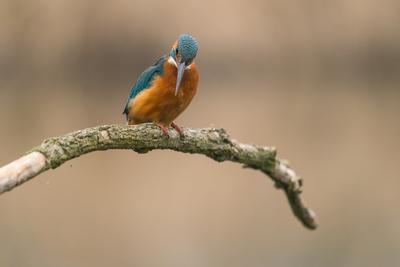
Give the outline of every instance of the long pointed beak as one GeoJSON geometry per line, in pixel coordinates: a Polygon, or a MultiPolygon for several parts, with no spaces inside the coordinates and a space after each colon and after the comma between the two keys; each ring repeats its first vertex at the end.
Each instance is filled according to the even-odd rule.
{"type": "Polygon", "coordinates": [[[180,88],[180,84],[184,73],[185,69],[186,66],[184,62],[182,63],[178,63],[178,68],[176,69],[178,69],[176,85],[175,95],[176,97],[178,93],[180,88]]]}

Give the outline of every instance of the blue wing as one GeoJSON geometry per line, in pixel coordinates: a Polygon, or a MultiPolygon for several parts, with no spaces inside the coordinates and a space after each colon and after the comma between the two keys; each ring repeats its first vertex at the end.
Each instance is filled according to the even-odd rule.
{"type": "Polygon", "coordinates": [[[151,87],[153,81],[156,76],[164,74],[163,73],[163,66],[165,62],[167,56],[163,56],[152,66],[147,69],[140,75],[135,84],[132,88],[125,107],[123,114],[128,114],[131,107],[130,108],[130,103],[132,99],[136,97],[139,93],[151,87]]]}

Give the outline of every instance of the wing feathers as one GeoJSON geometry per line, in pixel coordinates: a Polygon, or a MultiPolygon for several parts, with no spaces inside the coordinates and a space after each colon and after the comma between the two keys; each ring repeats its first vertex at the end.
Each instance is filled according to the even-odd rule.
{"type": "Polygon", "coordinates": [[[135,98],[138,94],[144,90],[148,89],[151,86],[154,79],[157,75],[163,75],[163,66],[165,62],[167,56],[163,56],[152,66],[147,69],[140,75],[135,84],[132,88],[125,107],[123,113],[124,114],[128,114],[131,107],[131,100],[135,98]]]}

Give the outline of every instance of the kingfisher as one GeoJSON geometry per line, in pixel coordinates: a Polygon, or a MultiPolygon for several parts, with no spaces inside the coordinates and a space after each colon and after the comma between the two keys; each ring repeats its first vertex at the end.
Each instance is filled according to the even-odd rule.
{"type": "Polygon", "coordinates": [[[183,136],[183,130],[173,121],[188,107],[196,93],[199,79],[199,75],[194,60],[198,51],[198,43],[195,38],[187,34],[182,34],[173,44],[169,54],[162,56],[155,64],[148,68],[140,75],[135,84],[131,89],[123,114],[125,114],[128,125],[133,125],[143,123],[152,122],[158,126],[167,137],[168,135],[168,127],[172,127],[178,132],[180,136],[183,136]]]}

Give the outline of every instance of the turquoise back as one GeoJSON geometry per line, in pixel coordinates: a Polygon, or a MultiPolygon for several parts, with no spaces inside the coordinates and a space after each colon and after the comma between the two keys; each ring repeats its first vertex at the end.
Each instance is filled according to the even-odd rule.
{"type": "Polygon", "coordinates": [[[135,84],[132,88],[125,107],[123,114],[128,114],[131,107],[130,106],[131,100],[135,98],[139,93],[151,87],[152,83],[156,76],[163,75],[164,71],[163,67],[166,60],[166,56],[163,56],[153,65],[147,69],[140,75],[135,84]]]}

